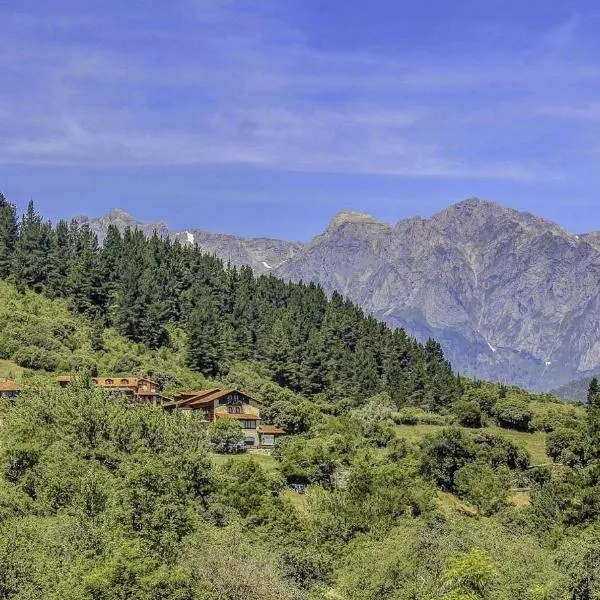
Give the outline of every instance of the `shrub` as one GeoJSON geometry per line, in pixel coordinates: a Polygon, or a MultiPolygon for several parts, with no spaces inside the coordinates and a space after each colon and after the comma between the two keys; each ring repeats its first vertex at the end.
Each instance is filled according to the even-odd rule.
{"type": "Polygon", "coordinates": [[[447,428],[434,435],[426,436],[422,442],[422,452],[421,467],[423,474],[432,480],[439,486],[446,490],[453,491],[455,487],[454,476],[456,472],[469,462],[473,461],[476,456],[476,449],[472,440],[464,431],[457,428],[447,428]]]}
{"type": "Polygon", "coordinates": [[[478,428],[482,426],[482,411],[479,404],[474,400],[469,400],[459,399],[453,405],[453,410],[457,423],[466,427],[478,428]]]}
{"type": "Polygon", "coordinates": [[[546,454],[556,462],[562,462],[570,466],[573,466],[582,462],[584,458],[585,450],[585,444],[582,434],[578,431],[570,429],[562,428],[554,431],[548,434],[546,442],[546,454]]]}
{"type": "Polygon", "coordinates": [[[13,357],[14,361],[21,366],[27,368],[49,371],[53,371],[56,369],[59,359],[57,355],[50,351],[34,346],[27,346],[17,351],[13,357]]]}
{"type": "Polygon", "coordinates": [[[476,451],[479,458],[494,468],[501,466],[506,466],[512,469],[524,470],[528,468],[530,463],[529,454],[512,441],[500,435],[496,435],[482,430],[474,435],[473,440],[476,446],[476,451]]]}
{"type": "Polygon", "coordinates": [[[502,467],[496,471],[486,464],[479,461],[467,464],[457,471],[455,477],[456,487],[460,495],[466,499],[477,508],[482,515],[491,515],[506,506],[510,481],[510,472],[506,467],[502,467]]]}
{"type": "Polygon", "coordinates": [[[130,354],[125,354],[120,357],[115,361],[111,370],[116,373],[126,373],[128,374],[137,372],[141,368],[141,363],[140,359],[130,354]]]}
{"type": "Polygon", "coordinates": [[[411,425],[421,424],[438,425],[448,425],[448,419],[442,415],[431,413],[415,407],[405,407],[391,416],[396,424],[411,425]]]}
{"type": "Polygon", "coordinates": [[[209,434],[209,438],[212,446],[216,452],[225,453],[236,453],[241,451],[244,447],[243,441],[244,437],[242,427],[240,422],[234,419],[225,418],[217,420],[210,428],[209,434]]]}
{"type": "Polygon", "coordinates": [[[509,396],[498,401],[493,409],[493,414],[497,421],[498,425],[505,428],[514,429],[522,431],[528,431],[532,418],[532,414],[527,401],[515,396],[509,396]]]}
{"type": "Polygon", "coordinates": [[[499,391],[496,385],[490,384],[484,384],[479,387],[468,389],[463,396],[463,400],[473,401],[477,402],[482,411],[487,414],[491,414],[493,407],[499,398],[499,391]]]}

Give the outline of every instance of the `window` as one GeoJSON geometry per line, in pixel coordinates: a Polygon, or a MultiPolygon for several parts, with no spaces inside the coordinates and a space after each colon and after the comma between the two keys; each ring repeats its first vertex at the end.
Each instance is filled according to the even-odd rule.
{"type": "Polygon", "coordinates": [[[255,445],[256,443],[256,442],[255,438],[251,437],[246,437],[244,440],[244,444],[247,446],[255,445]]]}
{"type": "Polygon", "coordinates": [[[130,384],[129,383],[129,380],[127,379],[121,379],[121,384],[126,385],[130,384]]]}
{"type": "Polygon", "coordinates": [[[256,421],[252,420],[243,420],[243,428],[246,429],[256,429],[256,421]]]}
{"type": "Polygon", "coordinates": [[[113,380],[111,379],[106,379],[106,383],[107,385],[111,385],[113,384],[113,380]]]}
{"type": "Polygon", "coordinates": [[[270,446],[274,445],[274,435],[268,434],[263,434],[262,437],[262,445],[266,446],[270,446]]]}
{"type": "Polygon", "coordinates": [[[228,409],[228,413],[233,414],[241,414],[241,407],[239,406],[229,406],[228,409]]]}

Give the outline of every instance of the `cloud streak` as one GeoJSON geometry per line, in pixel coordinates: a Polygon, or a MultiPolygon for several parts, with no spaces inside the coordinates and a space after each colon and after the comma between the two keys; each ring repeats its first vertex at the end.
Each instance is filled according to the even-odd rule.
{"type": "MultiPolygon", "coordinates": [[[[0,47],[0,163],[118,167],[141,166],[243,165],[294,171],[372,174],[394,176],[507,179],[517,181],[551,181],[568,175],[556,167],[561,158],[546,147],[543,159],[521,149],[531,144],[541,128],[548,130],[568,119],[581,119],[598,112],[592,95],[600,80],[600,69],[592,62],[569,60],[567,48],[581,22],[576,18],[551,32],[526,54],[476,60],[458,56],[401,55],[380,49],[344,51],[318,49],[276,10],[257,9],[258,4],[188,1],[178,6],[181,15],[161,25],[155,18],[124,14],[121,19],[110,23],[101,15],[65,15],[57,17],[0,13],[7,28],[0,47]],[[590,108],[569,108],[587,97],[590,108]]],[[[567,139],[576,148],[578,139],[567,139]]]]}

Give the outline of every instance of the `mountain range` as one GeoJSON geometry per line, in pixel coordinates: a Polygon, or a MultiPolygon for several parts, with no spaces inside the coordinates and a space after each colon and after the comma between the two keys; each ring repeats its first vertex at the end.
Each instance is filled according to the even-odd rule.
{"type": "Polygon", "coordinates": [[[416,217],[389,224],[362,213],[340,212],[324,231],[306,244],[263,238],[244,238],[192,228],[184,231],[172,231],[163,223],[142,223],[120,209],[100,218],[77,217],[78,222],[87,223],[102,241],[110,223],[122,229],[129,226],[196,245],[235,266],[248,265],[258,273],[269,273],[285,279],[318,282],[328,294],[337,290],[375,316],[421,339],[436,337],[457,371],[471,376],[519,385],[542,392],[600,372],[600,232],[576,235],[547,220],[479,199],[467,199],[427,219],[416,217]]]}

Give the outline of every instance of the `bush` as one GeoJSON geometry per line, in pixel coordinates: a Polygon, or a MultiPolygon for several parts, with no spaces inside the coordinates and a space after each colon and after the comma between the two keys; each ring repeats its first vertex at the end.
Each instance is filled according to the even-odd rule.
{"type": "Polygon", "coordinates": [[[468,389],[463,396],[464,400],[476,402],[484,413],[490,415],[493,407],[499,399],[499,391],[497,386],[493,384],[484,384],[479,387],[468,389]]]}
{"type": "Polygon", "coordinates": [[[214,450],[221,453],[238,453],[244,449],[244,436],[242,427],[240,422],[234,419],[225,418],[218,420],[210,426],[209,437],[210,442],[214,450]]]}
{"type": "Polygon", "coordinates": [[[392,414],[392,418],[396,424],[411,425],[421,424],[438,425],[448,425],[448,419],[442,415],[431,413],[415,407],[405,407],[396,413],[392,414]]]}
{"type": "Polygon", "coordinates": [[[544,406],[541,411],[537,409],[530,426],[537,431],[551,432],[555,430],[567,428],[571,429],[576,428],[579,421],[577,414],[574,411],[573,407],[567,407],[563,405],[557,406],[549,405],[551,406],[544,406]]]}
{"type": "Polygon", "coordinates": [[[453,405],[453,410],[457,423],[465,427],[478,428],[482,426],[482,411],[479,404],[474,400],[469,400],[459,399],[453,405]]]}
{"type": "Polygon", "coordinates": [[[532,414],[528,402],[516,396],[509,396],[498,401],[492,410],[499,426],[510,429],[514,429],[522,431],[528,431],[532,418],[532,414]]]}
{"type": "Polygon", "coordinates": [[[289,483],[307,484],[312,483],[320,484],[326,487],[331,487],[338,465],[339,455],[336,449],[337,436],[333,436],[329,439],[324,438],[308,439],[299,437],[289,438],[281,441],[276,448],[275,458],[281,462],[281,472],[289,483]]]}
{"type": "Polygon", "coordinates": [[[386,425],[379,423],[369,423],[365,425],[364,434],[367,439],[376,447],[386,447],[392,443],[396,437],[394,429],[386,425]]]}
{"type": "Polygon", "coordinates": [[[140,359],[134,356],[129,354],[125,354],[117,359],[114,363],[111,370],[115,373],[123,373],[127,374],[136,373],[141,367],[141,363],[140,359]]]}
{"type": "Polygon", "coordinates": [[[554,431],[548,434],[546,442],[546,454],[556,462],[562,462],[570,466],[574,466],[583,462],[585,451],[585,443],[582,435],[579,431],[563,428],[554,431]]]}
{"type": "Polygon", "coordinates": [[[422,442],[422,452],[421,467],[423,474],[433,481],[442,488],[452,492],[455,488],[454,474],[466,464],[474,460],[476,456],[476,449],[472,440],[463,430],[456,428],[448,428],[435,435],[426,436],[422,442]]]}
{"type": "Polygon", "coordinates": [[[38,370],[53,371],[55,370],[59,361],[59,357],[52,352],[38,347],[28,346],[17,351],[13,357],[14,361],[22,367],[34,369],[38,370]]]}
{"type": "Polygon", "coordinates": [[[467,464],[457,471],[455,477],[456,487],[460,495],[466,499],[477,508],[482,515],[491,515],[506,506],[510,481],[510,472],[506,467],[502,467],[496,471],[486,464],[479,461],[467,464]]]}
{"type": "Polygon", "coordinates": [[[298,405],[286,400],[278,400],[269,405],[265,406],[262,410],[262,419],[268,423],[272,423],[282,428],[289,434],[298,434],[308,431],[318,418],[318,410],[310,403],[301,401],[298,405]]]}
{"type": "Polygon", "coordinates": [[[530,463],[530,458],[528,453],[512,441],[501,436],[490,433],[486,431],[475,433],[473,440],[476,446],[477,456],[488,464],[494,468],[505,466],[511,469],[524,470],[528,468],[530,463]]]}

